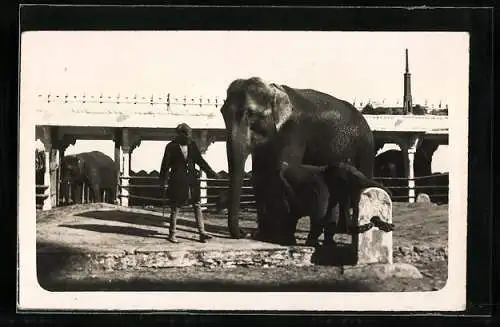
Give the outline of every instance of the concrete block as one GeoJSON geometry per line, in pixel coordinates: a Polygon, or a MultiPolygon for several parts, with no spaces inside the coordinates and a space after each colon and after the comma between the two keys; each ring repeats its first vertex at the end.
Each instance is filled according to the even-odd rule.
{"type": "MultiPolygon", "coordinates": [[[[384,231],[373,225],[369,230],[353,234],[353,243],[356,247],[357,257],[357,265],[372,264],[372,263],[393,264],[393,248],[392,231],[384,231]]],[[[381,189],[372,187],[362,190],[359,206],[358,228],[362,227],[367,224],[372,224],[373,217],[379,217],[382,222],[392,224],[392,202],[388,193],[381,189]]]]}
{"type": "Polygon", "coordinates": [[[431,203],[431,200],[428,194],[424,193],[420,193],[417,195],[416,202],[419,203],[431,203]]]}

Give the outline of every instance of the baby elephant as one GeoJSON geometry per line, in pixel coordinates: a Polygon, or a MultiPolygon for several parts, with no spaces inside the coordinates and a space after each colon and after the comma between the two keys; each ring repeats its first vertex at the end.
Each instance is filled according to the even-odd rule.
{"type": "Polygon", "coordinates": [[[287,201],[286,206],[294,220],[295,226],[298,219],[305,216],[310,216],[310,231],[305,245],[316,246],[318,243],[318,239],[324,229],[324,244],[332,244],[335,230],[347,231],[347,222],[349,209],[353,208],[353,219],[357,219],[359,211],[358,206],[362,190],[371,187],[380,188],[391,194],[384,186],[368,178],[351,164],[341,162],[323,166],[300,165],[296,166],[290,165],[286,162],[282,162],[280,167],[279,174],[284,186],[287,201]],[[339,220],[335,223],[334,210],[339,203],[339,220]]]}

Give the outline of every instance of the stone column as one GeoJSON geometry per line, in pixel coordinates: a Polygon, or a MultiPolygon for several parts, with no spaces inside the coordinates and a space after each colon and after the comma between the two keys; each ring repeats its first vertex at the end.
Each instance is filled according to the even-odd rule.
{"type": "MultiPolygon", "coordinates": [[[[129,146],[128,157],[128,166],[127,168],[129,177],[132,171],[132,164],[133,152],[136,148],[140,146],[141,141],[141,137],[137,130],[133,131],[129,130],[128,133],[128,142],[129,146]]],[[[131,189],[130,188],[128,193],[129,197],[135,195],[145,195],[144,190],[145,189],[133,188],[135,189],[131,189]]],[[[133,183],[129,181],[129,186],[133,185],[137,185],[137,183],[133,183]]],[[[129,199],[129,204],[127,205],[130,205],[130,203],[137,203],[137,201],[130,201],[129,199]]]]}
{"type": "MultiPolygon", "coordinates": [[[[215,137],[206,130],[198,130],[193,132],[193,137],[202,155],[205,154],[211,144],[215,141],[215,137]]],[[[199,185],[200,189],[200,194],[201,200],[202,210],[206,210],[207,198],[207,188],[206,190],[207,182],[205,181],[200,181],[199,185]]],[[[205,172],[201,170],[201,179],[206,179],[207,177],[205,172]]]]}
{"type": "Polygon", "coordinates": [[[58,164],[59,169],[57,171],[57,205],[61,204],[63,201],[62,202],[61,185],[61,177],[62,179],[61,173],[61,169],[64,156],[66,148],[59,147],[58,152],[59,153],[58,164]]]}
{"type": "MultiPolygon", "coordinates": [[[[62,199],[62,191],[61,187],[62,179],[61,170],[66,150],[69,145],[74,145],[76,142],[76,137],[69,135],[58,135],[57,147],[59,159],[58,158],[57,181],[57,203],[58,205],[63,202],[62,199]]],[[[66,192],[68,197],[70,197],[71,188],[66,184],[63,189],[67,188],[66,192]]],[[[69,203],[69,199],[65,199],[66,203],[69,203]]]]}
{"type": "Polygon", "coordinates": [[[129,156],[131,150],[129,140],[129,131],[127,128],[123,128],[122,131],[122,164],[121,164],[123,171],[122,175],[123,179],[121,184],[122,188],[121,192],[122,196],[120,197],[121,201],[121,205],[127,207],[129,206],[129,192],[128,185],[129,187],[130,167],[130,154],[129,156]]]}
{"type": "MultiPolygon", "coordinates": [[[[392,231],[386,232],[374,226],[366,231],[354,234],[353,241],[357,248],[357,256],[356,265],[379,263],[384,264],[393,264],[393,252],[392,231]]],[[[379,188],[367,188],[362,191],[359,206],[359,213],[357,226],[360,227],[371,223],[372,218],[379,217],[384,223],[392,224],[392,202],[389,195],[383,190],[379,188]]]]}
{"type": "Polygon", "coordinates": [[[122,144],[122,131],[119,127],[115,130],[114,139],[114,160],[116,167],[117,176],[116,177],[117,181],[117,185],[115,203],[119,203],[122,204],[121,198],[120,196],[122,188],[121,189],[122,182],[121,177],[123,173],[122,160],[123,155],[122,144]]]}
{"type": "Polygon", "coordinates": [[[415,179],[414,169],[415,153],[418,145],[420,141],[420,137],[414,135],[410,136],[408,144],[405,148],[406,152],[406,170],[408,181],[408,189],[409,203],[415,203],[415,182],[414,177],[415,179]]]}
{"type": "Polygon", "coordinates": [[[408,163],[407,169],[408,175],[407,173],[408,181],[408,189],[409,203],[414,203],[415,201],[415,185],[414,176],[414,161],[415,151],[410,148],[407,149],[408,163]]]}
{"type": "Polygon", "coordinates": [[[201,205],[202,210],[206,210],[208,208],[206,207],[207,201],[207,191],[206,186],[207,188],[207,182],[202,179],[204,179],[208,178],[207,177],[206,173],[200,169],[201,173],[201,180],[199,184],[200,189],[201,205]]]}
{"type": "Polygon", "coordinates": [[[49,171],[50,179],[50,197],[51,207],[56,207],[58,203],[58,189],[58,175],[59,151],[56,149],[52,148],[50,152],[50,164],[49,168],[50,172],[49,171]]]}
{"type": "Polygon", "coordinates": [[[51,176],[53,163],[52,146],[52,132],[50,126],[43,126],[42,131],[41,140],[44,145],[45,165],[44,180],[44,184],[46,187],[44,191],[45,198],[44,198],[42,210],[48,210],[52,209],[53,203],[51,194],[52,188],[52,180],[51,176]]]}
{"type": "Polygon", "coordinates": [[[52,203],[50,194],[51,188],[50,167],[50,157],[51,149],[46,146],[45,147],[45,164],[44,183],[45,187],[46,187],[44,191],[45,198],[44,199],[42,210],[48,210],[52,209],[52,203]]]}

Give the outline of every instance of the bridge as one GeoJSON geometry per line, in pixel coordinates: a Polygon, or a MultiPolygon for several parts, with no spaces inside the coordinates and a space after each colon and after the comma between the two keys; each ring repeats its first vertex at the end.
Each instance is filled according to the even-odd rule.
{"type": "MultiPolygon", "coordinates": [[[[125,196],[121,200],[121,205],[128,206],[128,201],[126,195],[133,150],[140,145],[142,140],[171,140],[174,136],[174,128],[181,122],[185,122],[193,128],[193,135],[202,152],[206,151],[212,142],[225,141],[225,125],[219,110],[225,100],[217,98],[172,97],[168,94],[164,96],[135,96],[131,97],[57,94],[40,94],[22,99],[21,106],[35,114],[36,136],[44,145],[46,162],[45,185],[47,185],[43,209],[48,210],[57,204],[57,193],[58,167],[67,147],[78,139],[93,140],[113,140],[115,144],[115,161],[119,169],[119,180],[125,196]]],[[[387,143],[396,143],[407,154],[406,159],[407,176],[409,180],[409,201],[413,202],[415,198],[413,165],[416,148],[423,139],[433,140],[438,144],[448,144],[449,121],[447,116],[415,115],[364,115],[374,133],[377,151],[387,143]]]]}

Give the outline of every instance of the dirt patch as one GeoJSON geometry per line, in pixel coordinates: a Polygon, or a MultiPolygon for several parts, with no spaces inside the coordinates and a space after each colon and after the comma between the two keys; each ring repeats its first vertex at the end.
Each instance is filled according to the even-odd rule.
{"type": "MultiPolygon", "coordinates": [[[[58,274],[53,269],[56,265],[63,266],[62,262],[50,263],[39,258],[37,266],[44,277],[44,287],[68,290],[74,289],[85,290],[229,290],[249,291],[258,290],[279,290],[340,291],[344,290],[387,291],[429,291],[443,288],[447,277],[448,205],[393,203],[393,221],[395,228],[393,233],[394,261],[414,264],[421,272],[424,277],[417,280],[396,278],[382,282],[378,280],[351,281],[339,275],[338,268],[325,266],[274,268],[250,267],[224,268],[212,267],[172,268],[143,270],[139,274],[128,271],[111,271],[91,275],[87,272],[70,272],[65,268],[66,275],[58,274]],[[73,280],[68,283],[69,276],[73,280]]],[[[160,207],[149,211],[135,208],[126,208],[100,203],[56,208],[50,211],[37,211],[37,236],[38,250],[46,250],[55,245],[79,253],[91,249],[95,251],[134,251],[154,248],[177,249],[194,249],[264,247],[270,244],[246,240],[234,240],[228,237],[226,214],[205,213],[205,228],[216,237],[208,243],[199,243],[193,213],[189,210],[182,212],[178,224],[180,244],[169,243],[166,239],[168,232],[168,208],[163,218],[160,207]]],[[[296,236],[299,244],[304,244],[309,228],[308,218],[302,218],[298,223],[296,236]]],[[[242,212],[240,225],[250,231],[256,229],[255,212],[242,212]]],[[[66,268],[73,264],[65,262],[66,268]]]]}
{"type": "Polygon", "coordinates": [[[385,292],[418,291],[433,291],[441,289],[446,284],[446,277],[437,275],[442,271],[446,270],[446,262],[434,262],[428,269],[428,273],[421,279],[393,278],[382,281],[376,278],[351,279],[344,277],[340,267],[311,266],[307,267],[293,267],[253,268],[237,267],[229,269],[217,268],[210,269],[197,267],[162,269],[143,272],[139,275],[132,272],[121,271],[105,272],[89,275],[73,274],[64,278],[54,278],[43,286],[50,290],[85,291],[186,291],[222,292],[226,291],[245,292],[337,292],[385,292]],[[66,282],[69,277],[71,283],[66,282]]]}

